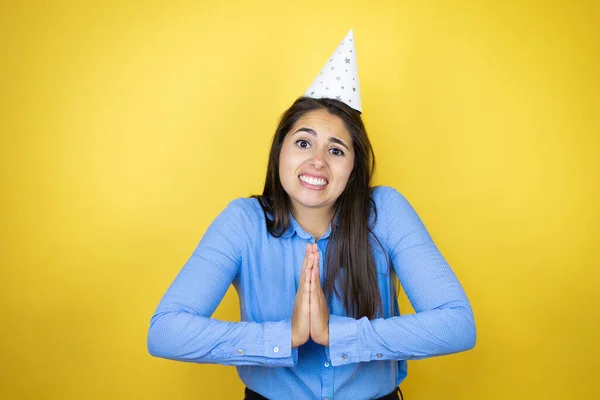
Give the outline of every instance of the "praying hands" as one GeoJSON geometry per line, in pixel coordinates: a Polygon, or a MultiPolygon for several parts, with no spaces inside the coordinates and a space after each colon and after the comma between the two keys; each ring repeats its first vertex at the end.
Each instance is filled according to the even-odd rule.
{"type": "Polygon", "coordinates": [[[329,312],[323,291],[320,283],[319,260],[319,252],[316,244],[309,244],[307,247],[301,273],[300,281],[295,301],[292,319],[292,347],[296,348],[308,341],[309,337],[316,343],[325,346],[329,346],[329,312]]]}

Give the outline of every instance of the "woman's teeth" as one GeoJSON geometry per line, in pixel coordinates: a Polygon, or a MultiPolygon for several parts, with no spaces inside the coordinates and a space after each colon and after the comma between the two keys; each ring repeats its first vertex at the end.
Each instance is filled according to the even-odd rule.
{"type": "Polygon", "coordinates": [[[315,178],[307,176],[302,175],[298,177],[301,180],[312,185],[319,186],[323,186],[327,184],[328,183],[326,180],[318,178],[315,178]]]}

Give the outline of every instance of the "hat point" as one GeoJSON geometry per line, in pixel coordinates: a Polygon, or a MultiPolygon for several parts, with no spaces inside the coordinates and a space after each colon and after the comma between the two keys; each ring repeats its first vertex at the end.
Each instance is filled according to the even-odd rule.
{"type": "Polygon", "coordinates": [[[304,96],[312,98],[328,98],[340,100],[355,110],[362,112],[356,57],[355,44],[353,38],[353,28],[350,29],[342,41],[335,50],[309,88],[305,92],[304,96]]]}

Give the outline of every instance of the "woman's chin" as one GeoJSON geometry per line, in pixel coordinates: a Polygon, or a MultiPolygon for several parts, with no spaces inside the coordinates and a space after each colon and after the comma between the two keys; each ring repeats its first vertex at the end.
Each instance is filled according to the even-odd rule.
{"type": "Polygon", "coordinates": [[[330,208],[331,203],[327,197],[323,196],[301,196],[296,198],[294,202],[296,207],[300,207],[308,209],[316,210],[324,208],[330,208]]]}

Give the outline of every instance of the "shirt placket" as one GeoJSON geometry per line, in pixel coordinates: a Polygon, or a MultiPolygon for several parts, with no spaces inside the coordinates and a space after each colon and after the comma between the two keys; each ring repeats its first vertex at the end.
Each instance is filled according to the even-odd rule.
{"type": "MultiPolygon", "coordinates": [[[[321,400],[332,400],[334,391],[334,368],[331,364],[330,360],[327,358],[325,350],[323,350],[324,361],[321,368],[322,372],[321,375],[321,400]]],[[[322,287],[325,280],[325,271],[324,267],[325,263],[325,252],[321,247],[326,248],[327,244],[326,240],[318,242],[319,260],[319,270],[321,285],[322,287]]]]}

